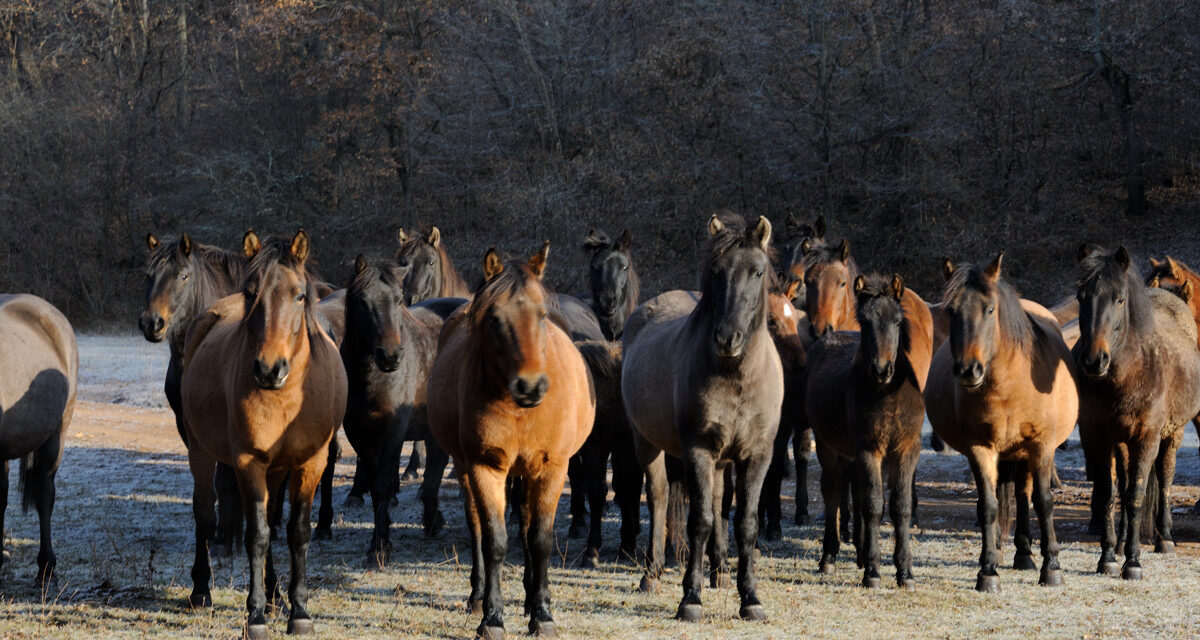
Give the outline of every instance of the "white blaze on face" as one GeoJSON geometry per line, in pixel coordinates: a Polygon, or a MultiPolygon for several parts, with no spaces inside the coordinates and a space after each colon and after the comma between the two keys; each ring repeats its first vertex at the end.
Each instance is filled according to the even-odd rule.
{"type": "Polygon", "coordinates": [[[792,306],[789,304],[784,304],[783,310],[784,316],[790,319],[793,315],[792,306]]]}

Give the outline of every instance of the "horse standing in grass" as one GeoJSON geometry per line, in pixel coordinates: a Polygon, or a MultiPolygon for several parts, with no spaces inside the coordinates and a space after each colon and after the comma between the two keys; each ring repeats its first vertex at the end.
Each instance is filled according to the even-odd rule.
{"type": "Polygon", "coordinates": [[[245,638],[267,638],[267,608],[283,609],[272,558],[267,515],[282,497],[279,487],[286,477],[292,501],[286,535],[291,554],[289,633],[311,633],[314,625],[307,609],[308,592],[306,562],[311,530],[309,519],[314,494],[326,466],[329,444],[346,411],[346,375],[336,347],[318,320],[316,287],[305,266],[309,251],[309,236],[302,230],[292,240],[272,239],[263,244],[247,266],[240,293],[216,302],[195,321],[188,335],[181,388],[190,468],[194,478],[193,508],[196,521],[196,552],[192,575],[195,587],[189,599],[191,606],[212,606],[207,547],[213,536],[213,475],[218,461],[233,468],[243,500],[249,573],[245,638]]]}
{"type": "MultiPolygon", "coordinates": [[[[1152,270],[1146,277],[1146,284],[1152,288],[1160,288],[1176,295],[1187,304],[1199,328],[1200,326],[1200,296],[1195,295],[1200,292],[1200,275],[1193,271],[1186,265],[1168,256],[1161,262],[1151,259],[1152,270]]],[[[1192,421],[1199,435],[1200,433],[1200,416],[1195,416],[1192,421]]],[[[1196,506],[1200,510],[1200,500],[1196,506]]]]}
{"type": "Polygon", "coordinates": [[[685,291],[668,292],[642,304],[627,323],[623,338],[625,358],[622,374],[622,391],[627,412],[634,426],[639,459],[647,467],[652,530],[643,589],[654,589],[663,563],[667,482],[663,452],[683,460],[691,505],[688,518],[689,556],[677,618],[697,622],[702,612],[700,597],[705,548],[713,559],[712,578],[715,583],[729,570],[723,563],[728,537],[722,513],[725,469],[732,464],[737,472],[736,534],[739,558],[737,583],[743,619],[763,620],[767,614],[758,598],[754,561],[760,492],[771,458],[784,390],[781,360],[766,328],[769,285],[774,278],[769,254],[771,225],[764,217],[748,229],[739,218],[714,215],[709,222],[709,251],[702,269],[700,299],[685,291]]]}
{"type": "Polygon", "coordinates": [[[1000,509],[1013,499],[1007,485],[1015,484],[1017,525],[1015,531],[1016,569],[1033,569],[1028,510],[1031,491],[1041,528],[1040,544],[1043,561],[1039,582],[1044,585],[1059,585],[1063,582],[1053,521],[1053,500],[1051,489],[1055,450],[1072,432],[1080,409],[1073,362],[1054,316],[1038,304],[1019,299],[1014,289],[1001,279],[1002,253],[985,265],[957,267],[948,260],[942,266],[948,282],[943,301],[950,320],[950,336],[934,355],[924,395],[929,421],[945,442],[968,458],[978,490],[978,517],[982,530],[982,550],[976,589],[987,593],[999,590],[1000,509]]]}
{"type": "MultiPolygon", "coordinates": [[[[18,458],[22,508],[36,507],[39,519],[40,537],[37,564],[36,585],[43,594],[54,596],[56,557],[52,546],[51,521],[55,498],[55,477],[62,458],[66,430],[71,421],[76,397],[79,365],[75,334],[67,318],[44,299],[24,294],[0,294],[0,406],[0,548],[4,539],[4,514],[8,502],[9,460],[18,458]]],[[[0,567],[5,559],[0,552],[0,567]]]]}
{"type": "Polygon", "coordinates": [[[504,263],[494,249],[485,254],[484,284],[469,305],[447,319],[429,381],[428,409],[431,431],[454,460],[461,477],[472,542],[471,607],[484,616],[476,635],[489,640],[504,637],[501,577],[507,545],[505,484],[510,477],[521,477],[524,496],[521,518],[522,541],[525,552],[525,609],[532,635],[555,636],[556,628],[551,613],[547,570],[554,547],[553,519],[564,486],[569,459],[581,448],[592,427],[596,408],[594,391],[585,362],[566,332],[549,313],[543,280],[549,249],[549,242],[527,262],[504,263]]]}
{"type": "Polygon", "coordinates": [[[920,438],[925,410],[922,394],[932,354],[932,318],[923,300],[904,286],[900,276],[857,276],[853,284],[858,332],[840,331],[825,335],[809,349],[806,411],[816,439],[822,471],[822,486],[827,510],[821,572],[831,572],[840,545],[835,515],[829,505],[840,505],[843,482],[839,476],[854,473],[858,522],[855,532],[859,566],[864,570],[863,586],[881,586],[879,531],[883,509],[883,474],[885,465],[890,486],[890,515],[895,531],[894,561],[898,586],[907,586],[912,582],[911,522],[914,472],[920,453],[920,438]]]}
{"type": "Polygon", "coordinates": [[[1126,562],[1120,571],[1124,579],[1141,579],[1139,530],[1147,499],[1158,502],[1156,552],[1172,552],[1170,492],[1174,477],[1176,452],[1183,436],[1183,425],[1200,412],[1200,353],[1197,349],[1196,323],[1186,304],[1168,292],[1146,287],[1134,269],[1129,252],[1122,246],[1113,252],[1093,251],[1083,244],[1078,253],[1081,272],[1078,291],[1080,338],[1072,352],[1083,374],[1079,382],[1081,406],[1079,420],[1081,438],[1093,484],[1092,519],[1103,522],[1098,572],[1112,575],[1117,573],[1116,551],[1117,541],[1113,520],[1113,487],[1111,471],[1115,447],[1128,451],[1127,477],[1121,488],[1126,562]],[[1146,496],[1149,474],[1156,473],[1158,495],[1146,496]]]}

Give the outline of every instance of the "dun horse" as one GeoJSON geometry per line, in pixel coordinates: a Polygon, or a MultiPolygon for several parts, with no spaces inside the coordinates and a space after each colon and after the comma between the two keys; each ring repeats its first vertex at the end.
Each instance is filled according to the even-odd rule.
{"type": "MultiPolygon", "coordinates": [[[[71,421],[76,397],[79,361],[74,331],[64,315],[46,301],[31,295],[0,295],[0,404],[0,546],[4,539],[4,514],[8,502],[9,460],[18,458],[22,508],[37,507],[40,530],[36,583],[44,595],[53,588],[56,559],[52,544],[51,521],[55,498],[55,477],[62,458],[66,430],[71,421]]],[[[0,553],[0,567],[5,560],[0,553]]]]}
{"type": "Polygon", "coordinates": [[[838,550],[837,516],[829,506],[841,504],[842,475],[855,474],[857,527],[855,532],[859,566],[864,570],[863,586],[879,587],[879,531],[883,509],[883,474],[885,467],[890,485],[890,515],[895,531],[894,562],[898,586],[908,586],[912,581],[911,522],[914,472],[920,453],[920,437],[925,411],[922,397],[931,358],[932,318],[923,300],[905,287],[900,276],[857,276],[853,282],[858,332],[836,332],[823,336],[809,352],[806,409],[816,439],[826,507],[824,546],[819,570],[831,572],[838,550]]]}
{"type": "Polygon", "coordinates": [[[403,282],[403,286],[406,304],[411,305],[428,299],[449,297],[470,298],[471,291],[454,266],[437,227],[433,227],[428,234],[410,237],[403,229],[399,230],[397,236],[400,246],[395,256],[396,263],[406,271],[403,282]]]}
{"type": "Polygon", "coordinates": [[[505,484],[509,477],[521,477],[524,494],[521,528],[525,559],[525,607],[531,634],[552,637],[556,629],[551,613],[547,570],[554,547],[554,515],[564,486],[569,459],[581,448],[591,429],[595,413],[595,398],[586,364],[565,330],[548,314],[548,293],[542,285],[549,249],[549,242],[526,263],[505,263],[493,249],[486,254],[483,268],[486,283],[468,306],[447,319],[429,381],[428,412],[432,433],[454,460],[461,477],[472,540],[471,606],[484,616],[476,634],[487,639],[504,637],[501,577],[507,545],[505,484]]]}
{"type": "Polygon", "coordinates": [[[1137,274],[1128,251],[1122,246],[1113,252],[1093,251],[1083,244],[1078,251],[1081,273],[1078,292],[1080,338],[1072,351],[1083,374],[1080,378],[1080,434],[1093,484],[1092,517],[1103,522],[1098,572],[1115,575],[1117,537],[1112,519],[1113,491],[1111,471],[1115,446],[1128,449],[1128,473],[1121,494],[1124,519],[1125,563],[1120,572],[1124,579],[1141,579],[1139,528],[1147,500],[1147,484],[1150,473],[1157,475],[1158,495],[1148,497],[1158,503],[1156,552],[1172,552],[1170,492],[1174,477],[1175,456],[1183,434],[1183,425],[1200,412],[1200,353],[1197,349],[1196,323],[1187,306],[1178,297],[1159,289],[1148,289],[1137,274]]]}
{"type": "Polygon", "coordinates": [[[760,492],[770,462],[783,398],[783,373],[780,359],[766,327],[769,284],[774,279],[769,254],[771,225],[764,217],[749,229],[735,217],[714,215],[709,222],[709,250],[702,270],[700,300],[685,291],[668,292],[641,305],[628,322],[623,336],[625,359],[622,374],[622,390],[627,412],[635,428],[639,459],[647,467],[652,531],[643,588],[654,588],[663,564],[667,480],[663,453],[683,459],[690,503],[688,520],[689,554],[677,618],[697,622],[702,612],[700,596],[705,550],[711,543],[714,582],[729,570],[722,564],[728,539],[722,513],[725,469],[731,464],[737,469],[736,537],[739,557],[737,583],[743,618],[761,620],[767,616],[758,596],[754,561],[760,492]]]}
{"type": "Polygon", "coordinates": [[[999,500],[1011,500],[1007,485],[1015,482],[1017,523],[1015,533],[1016,556],[1014,569],[1034,569],[1028,526],[1030,490],[1041,527],[1040,543],[1043,560],[1039,582],[1044,585],[1062,585],[1062,571],[1058,561],[1059,548],[1053,524],[1053,499],[1051,491],[1055,449],[1070,435],[1079,412],[1073,362],[1054,316],[1038,304],[1019,299],[1013,288],[1001,279],[1002,253],[985,265],[957,267],[947,260],[942,267],[948,282],[943,304],[950,321],[949,338],[935,353],[925,391],[925,406],[934,429],[948,445],[967,456],[978,490],[978,516],[983,538],[976,589],[989,592],[999,590],[999,500]]]}
{"type": "Polygon", "coordinates": [[[268,514],[273,503],[282,499],[280,484],[287,477],[291,500],[287,537],[291,555],[289,633],[312,633],[313,624],[307,608],[308,595],[306,561],[311,530],[309,521],[313,496],[326,465],[329,443],[346,411],[346,376],[336,347],[318,322],[316,286],[304,266],[309,253],[309,236],[302,230],[292,240],[272,239],[262,244],[247,267],[240,293],[218,301],[196,320],[188,336],[181,387],[190,466],[194,479],[193,509],[196,521],[196,552],[192,575],[195,587],[188,601],[194,606],[212,606],[207,548],[213,534],[213,474],[217,461],[234,468],[247,522],[246,549],[249,561],[246,638],[267,637],[267,607],[282,608],[270,548],[268,514]]]}

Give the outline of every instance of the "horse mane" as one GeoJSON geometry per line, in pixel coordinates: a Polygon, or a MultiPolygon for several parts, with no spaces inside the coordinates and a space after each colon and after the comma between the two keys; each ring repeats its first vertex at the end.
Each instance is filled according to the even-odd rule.
{"type": "MultiPolygon", "coordinates": [[[[477,324],[482,321],[482,313],[487,309],[499,304],[502,299],[513,296],[538,281],[523,261],[504,259],[505,267],[501,273],[490,280],[484,278],[481,283],[476,289],[468,309],[473,324],[477,324]]],[[[551,307],[552,303],[547,295],[547,308],[551,307]]],[[[548,295],[550,289],[545,289],[548,295]]]]}
{"type": "MultiPolygon", "coordinates": [[[[826,264],[832,264],[841,260],[840,245],[832,245],[826,242],[822,242],[811,247],[804,255],[805,264],[807,269],[826,264]]],[[[849,279],[851,283],[860,273],[853,256],[848,256],[846,264],[850,274],[849,279]]]]}
{"type": "Polygon", "coordinates": [[[362,291],[366,286],[378,278],[393,286],[399,283],[391,261],[380,259],[367,262],[367,267],[361,271],[356,271],[347,289],[347,293],[362,291]]]}
{"type": "MultiPolygon", "coordinates": [[[[305,325],[311,339],[314,335],[322,331],[316,312],[316,307],[319,300],[315,286],[316,278],[307,268],[306,264],[296,260],[291,250],[293,238],[271,237],[263,241],[260,249],[245,267],[242,284],[252,279],[262,280],[274,266],[301,270],[304,277],[306,293],[305,308],[305,325]]],[[[257,287],[243,317],[243,324],[260,302],[264,294],[264,287],[257,287]]]]}
{"type": "Polygon", "coordinates": [[[442,291],[438,294],[459,291],[468,289],[467,282],[461,277],[454,264],[443,242],[436,249],[438,253],[442,276],[442,291]]]}
{"type": "Polygon", "coordinates": [[[1031,353],[1035,336],[1034,324],[1021,304],[1020,299],[1014,288],[1002,279],[991,285],[987,283],[983,273],[987,264],[961,265],[952,275],[947,285],[943,299],[943,306],[952,307],[968,289],[987,294],[994,290],[998,301],[996,312],[1002,338],[1025,354],[1031,353]]]}
{"type": "Polygon", "coordinates": [[[1078,284],[1080,288],[1105,284],[1113,284],[1125,281],[1127,293],[1126,299],[1130,325],[1133,330],[1139,333],[1153,326],[1153,306],[1145,284],[1136,274],[1133,269],[1122,269],[1115,260],[1115,251],[1095,250],[1080,261],[1080,278],[1078,284]]]}
{"type": "MultiPolygon", "coordinates": [[[[240,282],[247,263],[246,259],[240,254],[211,245],[193,243],[192,255],[198,257],[197,262],[206,268],[206,272],[208,276],[225,275],[234,283],[240,282]]],[[[168,263],[179,249],[179,239],[169,242],[164,242],[151,251],[147,259],[146,266],[147,272],[152,273],[160,269],[168,263]]]]}
{"type": "MultiPolygon", "coordinates": [[[[876,273],[864,274],[864,285],[862,291],[855,297],[886,298],[892,299],[899,310],[901,321],[901,343],[897,352],[902,354],[907,352],[910,339],[904,306],[902,300],[894,299],[892,291],[892,276],[876,273]]],[[[861,327],[867,326],[866,320],[868,316],[864,305],[858,304],[856,298],[855,311],[856,319],[861,327]]]]}
{"type": "MultiPolygon", "coordinates": [[[[710,236],[706,245],[706,252],[701,273],[700,288],[702,292],[708,291],[711,285],[711,268],[714,263],[733,251],[741,249],[761,249],[758,241],[753,235],[753,228],[748,224],[743,216],[727,211],[720,211],[715,214],[725,228],[714,236],[710,236]]],[[[774,269],[765,269],[763,276],[768,292],[779,285],[774,269]]],[[[774,248],[770,246],[765,251],[769,262],[773,264],[776,258],[774,248]]],[[[701,295],[700,305],[709,296],[701,295]]]]}

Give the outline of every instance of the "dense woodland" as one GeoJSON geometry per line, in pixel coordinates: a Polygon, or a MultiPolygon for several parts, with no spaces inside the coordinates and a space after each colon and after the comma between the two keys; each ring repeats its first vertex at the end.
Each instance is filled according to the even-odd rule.
{"type": "Polygon", "coordinates": [[[301,226],[312,232],[321,271],[334,283],[343,280],[355,253],[390,254],[396,229],[438,226],[468,281],[488,245],[528,253],[544,238],[552,239],[551,278],[562,292],[583,290],[581,240],[589,226],[634,229],[634,251],[648,292],[692,284],[706,217],[718,207],[768,216],[782,235],[785,215],[829,217],[832,236],[847,236],[862,266],[899,271],[930,297],[940,289],[935,257],[976,259],[1004,247],[1010,275],[1031,298],[1047,300],[1069,293],[1077,242],[1126,240],[1139,256],[1170,251],[1188,260],[1200,255],[1200,4],[1192,0],[812,0],[799,1],[514,0],[4,0],[0,5],[0,291],[30,291],[46,296],[83,326],[132,325],[141,297],[146,231],[233,247],[245,228],[284,233],[301,226]]]}

